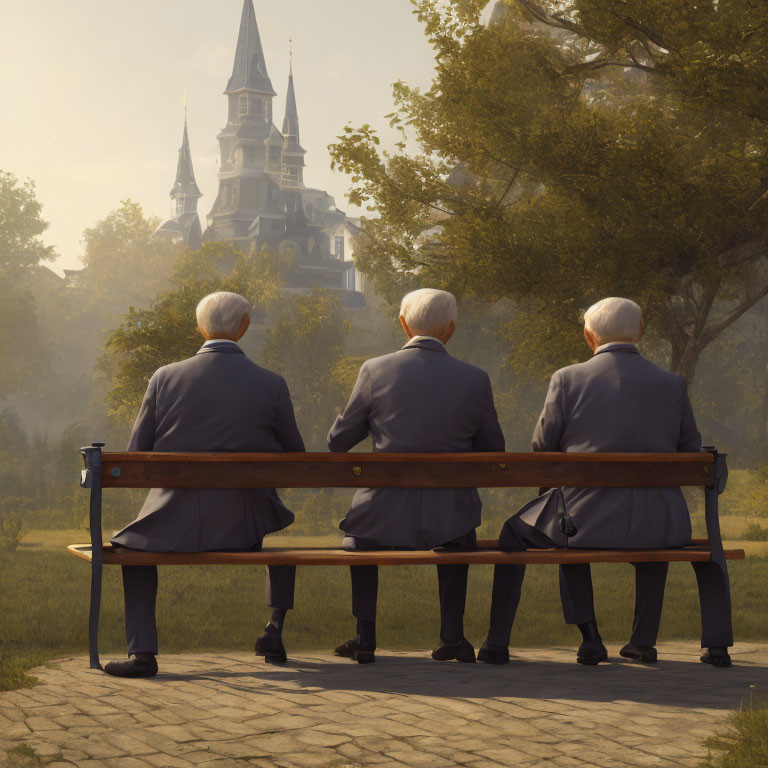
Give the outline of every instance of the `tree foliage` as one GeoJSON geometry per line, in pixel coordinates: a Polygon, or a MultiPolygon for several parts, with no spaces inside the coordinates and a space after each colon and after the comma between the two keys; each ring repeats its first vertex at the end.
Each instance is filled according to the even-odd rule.
{"type": "Polygon", "coordinates": [[[51,261],[55,256],[52,246],[45,246],[40,235],[48,228],[48,223],[42,219],[42,207],[36,196],[34,181],[28,180],[20,184],[14,174],[0,170],[0,273],[7,280],[14,271],[37,266],[41,261],[51,261]]]}
{"type": "Polygon", "coordinates": [[[102,372],[109,380],[107,399],[111,417],[121,424],[130,424],[134,419],[150,377],[160,366],[193,356],[203,343],[195,319],[196,304],[206,295],[219,290],[241,293],[262,310],[273,307],[282,297],[280,276],[276,260],[267,254],[246,255],[225,242],[208,242],[198,251],[185,252],[177,263],[171,289],[161,294],[146,308],[131,307],[121,325],[109,335],[100,365],[102,372]]]}
{"type": "Polygon", "coordinates": [[[103,219],[84,231],[83,242],[85,247],[82,259],[84,268],[81,278],[81,288],[94,299],[122,313],[131,305],[141,305],[168,287],[175,259],[180,254],[180,247],[162,238],[153,239],[152,235],[160,222],[157,217],[146,217],[140,204],[127,198],[103,219]]]}
{"type": "Polygon", "coordinates": [[[350,324],[337,297],[322,289],[314,289],[309,295],[285,298],[274,328],[266,330],[266,342],[262,357],[265,366],[283,375],[288,382],[295,408],[298,424],[306,443],[315,448],[324,449],[326,436],[336,409],[344,405],[351,389],[344,389],[350,381],[348,360],[343,358],[345,338],[349,330],[350,324]]]}
{"type": "Polygon", "coordinates": [[[0,323],[4,330],[0,342],[0,397],[11,395],[23,388],[40,375],[41,371],[37,361],[43,349],[38,332],[36,307],[29,285],[41,262],[54,259],[53,247],[44,245],[41,237],[49,225],[42,217],[42,207],[36,196],[34,182],[28,180],[22,183],[11,173],[0,171],[0,323]]]}
{"type": "Polygon", "coordinates": [[[405,283],[438,285],[492,302],[506,296],[533,315],[534,321],[516,320],[535,332],[524,360],[555,343],[561,364],[581,356],[579,312],[604,295],[628,295],[640,302],[673,370],[691,380],[701,351],[768,292],[765,258],[768,229],[768,59],[760,53],[768,42],[768,6],[737,0],[692,5],[671,0],[511,0],[487,28],[477,18],[482,3],[471,0],[413,0],[436,55],[436,74],[426,92],[396,82],[391,123],[419,146],[412,154],[404,137],[393,152],[382,151],[377,133],[368,125],[348,128],[331,149],[334,163],[352,176],[351,202],[376,210],[380,217],[365,219],[355,256],[381,292],[394,299],[405,283]]]}

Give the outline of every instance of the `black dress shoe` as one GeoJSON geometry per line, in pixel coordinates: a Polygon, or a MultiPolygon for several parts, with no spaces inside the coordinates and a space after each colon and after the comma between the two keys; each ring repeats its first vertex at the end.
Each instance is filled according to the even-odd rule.
{"type": "Polygon", "coordinates": [[[158,668],[154,654],[148,653],[141,653],[125,661],[113,661],[106,664],[104,670],[108,674],[114,676],[128,678],[136,678],[153,677],[158,673],[158,668]]]}
{"type": "Polygon", "coordinates": [[[724,668],[732,666],[732,660],[726,648],[712,647],[704,650],[699,660],[703,663],[709,664],[715,667],[724,668]]]}
{"type": "Polygon", "coordinates": [[[476,660],[474,648],[464,637],[457,643],[449,644],[445,643],[441,640],[437,647],[433,650],[431,655],[434,660],[443,661],[455,660],[466,663],[474,663],[476,660]]]}
{"type": "Polygon", "coordinates": [[[657,662],[657,651],[655,647],[651,646],[642,646],[629,643],[624,646],[619,652],[622,657],[649,664],[657,662]]]}
{"type": "Polygon", "coordinates": [[[361,650],[359,636],[356,636],[337,646],[334,652],[336,656],[353,659],[360,664],[375,663],[375,656],[374,651],[361,650]]]}
{"type": "Polygon", "coordinates": [[[269,624],[265,628],[264,632],[257,639],[255,646],[255,653],[258,655],[263,655],[266,663],[279,664],[286,663],[287,657],[281,635],[276,628],[269,624]]]}
{"type": "Polygon", "coordinates": [[[508,647],[492,645],[484,643],[481,647],[477,655],[477,661],[484,662],[489,664],[500,665],[509,663],[509,651],[508,647]]]}
{"type": "Polygon", "coordinates": [[[582,665],[593,666],[607,660],[608,657],[606,647],[599,640],[596,642],[592,641],[583,643],[579,648],[577,654],[577,663],[582,665]]]}

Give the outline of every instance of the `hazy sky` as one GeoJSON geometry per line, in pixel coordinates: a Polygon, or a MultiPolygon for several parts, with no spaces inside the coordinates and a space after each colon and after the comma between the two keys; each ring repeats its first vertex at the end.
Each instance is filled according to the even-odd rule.
{"type": "MultiPolygon", "coordinates": [[[[0,168],[35,180],[45,219],[51,224],[44,238],[61,254],[57,267],[78,267],[82,233],[128,197],[142,204],[146,212],[167,218],[184,118],[183,99],[187,92],[190,142],[197,182],[203,194],[199,207],[202,225],[217,193],[217,134],[226,123],[226,98],[222,95],[232,67],[243,0],[0,0],[0,47],[3,52],[0,74],[0,168]]],[[[429,83],[433,65],[432,52],[407,0],[254,0],[268,71],[278,96],[274,100],[274,122],[281,128],[288,71],[288,39],[293,37],[295,85],[307,165],[305,184],[326,189],[354,216],[345,198],[346,178],[330,170],[327,148],[348,121],[389,130],[384,115],[392,111],[391,84],[399,79],[421,87],[429,83]]]]}

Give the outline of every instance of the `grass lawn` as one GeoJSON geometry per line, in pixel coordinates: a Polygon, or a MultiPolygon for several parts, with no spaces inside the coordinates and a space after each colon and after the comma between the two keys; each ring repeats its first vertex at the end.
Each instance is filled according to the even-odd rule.
{"type": "MultiPolygon", "coordinates": [[[[0,690],[20,686],[24,681],[23,670],[47,658],[86,651],[89,584],[89,566],[63,551],[66,544],[88,540],[82,531],[31,531],[17,552],[3,555],[0,564],[0,690]]],[[[161,568],[158,613],[161,653],[211,649],[249,649],[269,616],[263,601],[264,568],[175,566],[161,568]]],[[[428,566],[402,566],[381,568],[378,642],[382,649],[426,649],[437,641],[439,622],[435,568],[428,566]]],[[[329,649],[353,634],[348,568],[337,567],[308,567],[298,570],[295,611],[290,615],[284,636],[290,651],[329,649]]],[[[529,567],[511,646],[578,645],[578,631],[563,624],[555,566],[529,567]]],[[[768,612],[764,611],[768,581],[768,558],[764,556],[764,542],[747,543],[753,556],[730,564],[736,637],[743,640],[768,638],[768,612]]],[[[631,626],[634,599],[633,568],[627,564],[593,566],[598,617],[606,641],[626,642],[631,626]]],[[[687,638],[695,644],[699,633],[699,611],[695,578],[689,563],[671,564],[660,639],[687,638]]],[[[125,655],[121,579],[118,567],[105,567],[101,630],[101,651],[104,658],[125,655]]],[[[492,566],[476,566],[471,569],[465,624],[467,637],[475,644],[481,643],[487,630],[492,566]]],[[[332,546],[340,541],[338,534],[319,537],[289,537],[291,546],[332,546]]]]}

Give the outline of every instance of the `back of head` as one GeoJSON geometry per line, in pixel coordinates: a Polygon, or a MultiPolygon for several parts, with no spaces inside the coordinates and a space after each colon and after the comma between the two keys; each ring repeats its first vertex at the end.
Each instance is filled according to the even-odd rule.
{"type": "Polygon", "coordinates": [[[584,324],[586,329],[598,339],[601,344],[617,341],[636,342],[641,335],[643,322],[642,311],[639,305],[629,299],[618,297],[608,297],[592,305],[584,314],[584,324]]]}
{"type": "Polygon", "coordinates": [[[197,304],[196,315],[198,324],[201,329],[211,335],[219,335],[227,338],[237,335],[245,315],[249,314],[252,308],[251,303],[241,295],[231,292],[219,291],[206,296],[197,304]]]}
{"type": "Polygon", "coordinates": [[[410,330],[416,335],[435,336],[448,330],[453,322],[454,326],[457,319],[457,303],[455,297],[449,292],[443,290],[424,288],[409,293],[401,300],[400,314],[405,320],[410,330]]]}

